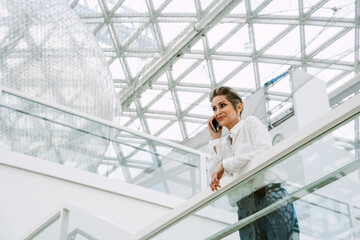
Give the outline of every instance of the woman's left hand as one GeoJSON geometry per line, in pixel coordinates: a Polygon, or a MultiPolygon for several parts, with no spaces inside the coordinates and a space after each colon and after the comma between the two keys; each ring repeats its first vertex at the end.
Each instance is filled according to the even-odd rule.
{"type": "Polygon", "coordinates": [[[217,166],[213,173],[212,173],[211,177],[211,181],[209,185],[212,191],[218,190],[218,188],[221,188],[220,184],[220,180],[222,177],[224,173],[224,171],[223,162],[221,161],[217,166]]]}

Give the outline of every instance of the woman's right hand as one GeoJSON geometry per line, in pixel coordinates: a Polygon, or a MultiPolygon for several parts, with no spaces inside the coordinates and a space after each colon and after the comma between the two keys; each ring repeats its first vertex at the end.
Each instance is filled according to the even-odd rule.
{"type": "Polygon", "coordinates": [[[212,120],[216,117],[213,116],[209,118],[208,123],[208,128],[210,135],[211,139],[217,139],[221,138],[222,131],[222,127],[221,125],[218,132],[215,132],[212,128],[211,124],[212,120]]]}

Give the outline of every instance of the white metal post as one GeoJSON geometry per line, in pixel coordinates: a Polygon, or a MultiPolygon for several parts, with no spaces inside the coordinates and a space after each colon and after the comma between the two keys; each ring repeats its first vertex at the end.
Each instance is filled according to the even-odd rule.
{"type": "Polygon", "coordinates": [[[206,189],[207,185],[206,167],[206,158],[205,154],[200,154],[200,177],[201,191],[204,191],[206,189]]]}
{"type": "Polygon", "coordinates": [[[69,210],[65,208],[62,208],[60,215],[60,229],[59,240],[66,240],[67,238],[68,227],[69,221],[69,210]]]}

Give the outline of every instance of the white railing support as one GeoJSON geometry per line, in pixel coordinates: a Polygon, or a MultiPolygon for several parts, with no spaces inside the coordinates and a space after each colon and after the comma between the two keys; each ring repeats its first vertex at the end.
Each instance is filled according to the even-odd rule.
{"type": "Polygon", "coordinates": [[[60,214],[60,227],[59,240],[67,240],[67,236],[69,220],[69,210],[65,208],[62,208],[60,214]]]}
{"type": "Polygon", "coordinates": [[[205,154],[201,154],[200,157],[200,177],[201,191],[204,191],[207,187],[207,180],[206,163],[206,158],[205,154]]]}

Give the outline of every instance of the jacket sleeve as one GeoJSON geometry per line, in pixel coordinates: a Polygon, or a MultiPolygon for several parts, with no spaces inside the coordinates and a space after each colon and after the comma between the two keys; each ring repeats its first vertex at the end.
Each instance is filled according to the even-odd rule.
{"type": "Polygon", "coordinates": [[[233,157],[223,159],[223,165],[225,170],[228,174],[232,175],[237,172],[239,172],[241,168],[254,158],[259,155],[267,149],[271,147],[271,139],[269,134],[265,126],[260,120],[253,116],[249,116],[245,121],[247,131],[251,140],[253,148],[252,152],[236,155],[233,157]]]}

